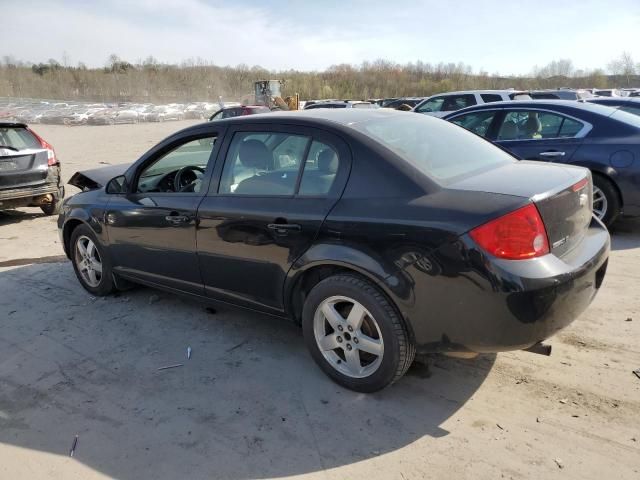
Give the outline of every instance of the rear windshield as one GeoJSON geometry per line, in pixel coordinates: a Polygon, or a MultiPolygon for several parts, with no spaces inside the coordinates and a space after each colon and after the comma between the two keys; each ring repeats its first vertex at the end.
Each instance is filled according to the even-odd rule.
{"type": "Polygon", "coordinates": [[[640,128],[640,116],[618,109],[609,117],[611,118],[620,121],[636,128],[640,128]]]}
{"type": "Polygon", "coordinates": [[[440,119],[422,115],[403,114],[386,118],[351,124],[351,126],[369,136],[391,150],[420,171],[441,184],[452,183],[466,176],[516,161],[515,158],[486,140],[462,128],[440,119]]]}
{"type": "Polygon", "coordinates": [[[20,150],[37,148],[41,148],[40,144],[32,134],[24,128],[18,127],[0,127],[0,146],[8,146],[20,150]]]}

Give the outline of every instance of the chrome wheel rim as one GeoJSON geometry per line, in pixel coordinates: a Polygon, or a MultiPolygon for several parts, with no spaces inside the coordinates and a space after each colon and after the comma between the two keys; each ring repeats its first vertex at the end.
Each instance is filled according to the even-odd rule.
{"type": "Polygon", "coordinates": [[[83,235],[78,238],[76,242],[75,253],[75,259],[77,268],[83,280],[91,287],[95,288],[99,286],[102,278],[102,264],[100,256],[95,244],[89,237],[83,235]]]}
{"type": "Polygon", "coordinates": [[[601,189],[594,185],[593,188],[593,200],[592,204],[593,212],[600,221],[606,215],[608,204],[606,197],[601,189]]]}
{"type": "Polygon", "coordinates": [[[340,373],[351,378],[365,378],[377,371],[382,361],[384,352],[384,343],[378,323],[366,308],[356,300],[342,296],[333,296],[326,299],[317,307],[314,317],[314,334],[317,345],[320,351],[329,364],[340,373]]]}

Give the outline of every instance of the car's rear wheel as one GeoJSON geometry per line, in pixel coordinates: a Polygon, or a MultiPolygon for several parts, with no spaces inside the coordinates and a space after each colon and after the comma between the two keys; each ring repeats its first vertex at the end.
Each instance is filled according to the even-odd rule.
{"type": "Polygon", "coordinates": [[[80,225],[72,231],[70,246],[70,254],[76,275],[82,286],[90,293],[97,296],[103,296],[113,292],[116,289],[113,281],[111,263],[105,248],[101,245],[93,231],[87,225],[80,225]]]}
{"type": "Polygon", "coordinates": [[[620,201],[616,190],[612,182],[599,175],[593,175],[593,212],[608,228],[612,225],[620,214],[620,201]]]}
{"type": "Polygon", "coordinates": [[[342,274],[326,278],[313,288],[306,299],[303,310],[303,330],[306,343],[315,361],[326,374],[340,385],[359,392],[373,392],[386,387],[402,377],[413,361],[415,354],[415,348],[410,339],[406,329],[395,309],[380,291],[368,281],[350,274],[342,274]]]}

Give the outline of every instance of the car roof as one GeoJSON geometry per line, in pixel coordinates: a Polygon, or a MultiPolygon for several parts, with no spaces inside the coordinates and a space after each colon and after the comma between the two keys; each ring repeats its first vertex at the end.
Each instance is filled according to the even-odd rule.
{"type": "Polygon", "coordinates": [[[461,91],[443,92],[432,95],[429,98],[437,96],[447,95],[470,94],[476,94],[474,93],[483,94],[483,93],[490,94],[492,93],[497,94],[503,93],[506,94],[515,94],[528,93],[528,90],[501,89],[489,89],[485,90],[471,90],[461,91]]]}
{"type": "Polygon", "coordinates": [[[610,103],[614,104],[627,103],[640,104],[640,97],[594,97],[585,99],[586,102],[597,103],[603,103],[601,104],[610,103]]]}
{"type": "Polygon", "coordinates": [[[295,111],[277,111],[269,113],[259,114],[248,116],[235,117],[208,122],[208,124],[232,124],[249,122],[250,123],[278,123],[308,125],[322,125],[347,126],[365,121],[407,115],[407,112],[401,112],[396,110],[374,109],[325,109],[319,108],[314,109],[295,111]]]}
{"type": "Polygon", "coordinates": [[[507,108],[512,109],[532,108],[537,109],[556,109],[560,111],[564,110],[583,111],[600,115],[609,116],[615,112],[612,108],[597,104],[580,102],[573,100],[519,100],[495,102],[480,104],[454,111],[444,117],[446,119],[467,112],[482,110],[501,109],[507,108]]]}

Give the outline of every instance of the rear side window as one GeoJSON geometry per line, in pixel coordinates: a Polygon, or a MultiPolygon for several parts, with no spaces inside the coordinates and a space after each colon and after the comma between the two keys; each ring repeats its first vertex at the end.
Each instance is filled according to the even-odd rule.
{"type": "Polygon", "coordinates": [[[455,111],[467,107],[475,105],[476,103],[475,95],[471,94],[464,94],[460,95],[453,95],[445,97],[444,103],[441,111],[455,111]]]}
{"type": "Polygon", "coordinates": [[[0,128],[0,146],[8,146],[19,150],[32,149],[38,149],[42,147],[34,136],[27,130],[24,128],[8,127],[6,128],[0,128]]]}
{"type": "Polygon", "coordinates": [[[393,152],[424,174],[442,184],[448,184],[468,175],[517,161],[510,155],[490,142],[441,120],[424,115],[398,115],[354,124],[351,126],[367,135],[393,152]]]}
{"type": "Polygon", "coordinates": [[[294,194],[299,173],[307,152],[311,139],[307,136],[279,133],[241,132],[235,134],[229,148],[223,170],[219,189],[219,193],[223,194],[269,196],[288,196],[294,194]]]}
{"type": "Polygon", "coordinates": [[[451,122],[469,130],[478,135],[482,136],[486,136],[496,113],[495,111],[482,111],[480,112],[475,112],[459,116],[451,120],[451,122]]]}
{"type": "Polygon", "coordinates": [[[331,189],[335,180],[339,165],[339,156],[334,148],[322,142],[317,141],[313,141],[310,148],[305,164],[302,178],[299,190],[299,195],[307,196],[320,196],[327,195],[331,189]]]}
{"type": "Polygon", "coordinates": [[[497,94],[481,94],[481,97],[484,102],[487,103],[502,101],[503,100],[501,96],[497,94]]]}

